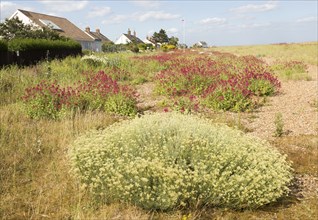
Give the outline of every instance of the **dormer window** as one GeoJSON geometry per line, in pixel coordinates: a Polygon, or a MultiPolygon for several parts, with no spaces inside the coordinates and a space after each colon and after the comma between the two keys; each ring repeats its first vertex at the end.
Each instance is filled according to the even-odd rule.
{"type": "Polygon", "coordinates": [[[62,28],[61,28],[56,24],[53,22],[49,20],[39,19],[40,23],[41,22],[48,27],[53,30],[57,30],[62,31],[62,28]]]}

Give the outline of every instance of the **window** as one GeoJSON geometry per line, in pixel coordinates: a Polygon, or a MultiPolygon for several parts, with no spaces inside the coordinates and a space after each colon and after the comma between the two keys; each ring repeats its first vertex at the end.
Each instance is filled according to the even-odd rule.
{"type": "Polygon", "coordinates": [[[54,30],[58,30],[62,31],[62,29],[57,25],[53,22],[49,20],[45,20],[39,19],[43,24],[54,30]]]}

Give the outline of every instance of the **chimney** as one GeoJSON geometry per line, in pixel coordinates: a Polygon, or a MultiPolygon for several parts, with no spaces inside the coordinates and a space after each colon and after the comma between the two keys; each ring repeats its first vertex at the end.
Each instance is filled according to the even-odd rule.
{"type": "Polygon", "coordinates": [[[134,33],[134,37],[136,37],[136,31],[134,29],[133,35],[134,33]]]}
{"type": "Polygon", "coordinates": [[[86,32],[90,32],[90,27],[86,27],[85,30],[86,32]]]}
{"type": "Polygon", "coordinates": [[[97,27],[96,31],[99,35],[100,33],[100,29],[98,28],[97,27]]]}
{"type": "Polygon", "coordinates": [[[130,37],[131,33],[131,30],[129,28],[128,30],[128,34],[130,37]]]}

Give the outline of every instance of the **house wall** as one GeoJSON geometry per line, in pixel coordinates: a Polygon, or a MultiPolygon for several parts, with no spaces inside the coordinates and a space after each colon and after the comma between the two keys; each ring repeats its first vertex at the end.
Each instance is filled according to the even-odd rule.
{"type": "Polygon", "coordinates": [[[115,44],[127,44],[131,42],[125,35],[121,35],[119,39],[115,41],[115,44]]]}
{"type": "Polygon", "coordinates": [[[27,25],[31,25],[37,27],[38,27],[40,26],[35,23],[25,15],[21,12],[20,11],[16,11],[9,19],[15,18],[18,17],[19,19],[20,20],[21,20],[23,24],[27,25]]]}
{"type": "Polygon", "coordinates": [[[102,42],[100,41],[78,41],[81,45],[82,46],[82,50],[91,50],[97,52],[101,52],[102,50],[102,42]]]}

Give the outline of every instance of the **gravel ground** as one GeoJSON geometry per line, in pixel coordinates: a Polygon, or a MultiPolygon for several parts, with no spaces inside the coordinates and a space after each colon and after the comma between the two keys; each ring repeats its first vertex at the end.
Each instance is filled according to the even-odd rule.
{"type": "Polygon", "coordinates": [[[317,98],[318,91],[317,84],[317,80],[313,81],[290,81],[282,82],[282,85],[280,94],[269,98],[266,104],[253,113],[253,119],[244,125],[252,130],[252,134],[266,139],[271,138],[275,130],[275,117],[277,113],[281,113],[283,120],[284,130],[286,135],[299,135],[303,134],[308,135],[310,134],[317,135],[318,127],[317,125],[318,121],[318,114],[317,107],[312,106],[317,98]]]}

